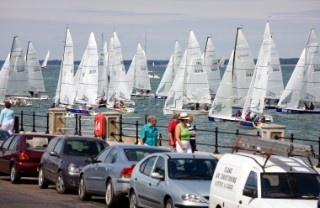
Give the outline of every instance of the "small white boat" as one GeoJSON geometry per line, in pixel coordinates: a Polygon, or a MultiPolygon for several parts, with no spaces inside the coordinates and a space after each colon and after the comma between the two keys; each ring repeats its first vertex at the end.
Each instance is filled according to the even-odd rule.
{"type": "Polygon", "coordinates": [[[135,108],[126,108],[128,107],[119,108],[118,106],[110,105],[108,103],[107,107],[108,109],[116,111],[119,111],[123,113],[130,113],[134,112],[135,108]]]}
{"type": "Polygon", "coordinates": [[[152,71],[148,71],[149,78],[154,79],[160,79],[159,75],[152,71]]]}

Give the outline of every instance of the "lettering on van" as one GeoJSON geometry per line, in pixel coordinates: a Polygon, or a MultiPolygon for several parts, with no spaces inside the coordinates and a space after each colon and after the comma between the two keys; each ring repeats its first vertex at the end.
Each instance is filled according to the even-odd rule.
{"type": "Polygon", "coordinates": [[[215,184],[213,184],[217,187],[225,189],[232,191],[235,183],[236,183],[238,177],[232,176],[233,168],[229,167],[225,167],[222,173],[221,172],[217,172],[215,175],[215,184]]]}

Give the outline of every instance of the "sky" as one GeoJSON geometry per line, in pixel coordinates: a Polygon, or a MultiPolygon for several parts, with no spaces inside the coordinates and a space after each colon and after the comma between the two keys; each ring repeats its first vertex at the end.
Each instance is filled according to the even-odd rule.
{"type": "Polygon", "coordinates": [[[190,29],[194,32],[203,51],[207,36],[212,37],[216,50],[216,58],[221,58],[224,54],[228,59],[233,49],[237,27],[243,27],[245,35],[248,41],[254,57],[256,58],[262,41],[262,37],[266,22],[270,22],[271,31],[281,58],[295,58],[299,57],[306,43],[310,29],[314,28],[320,38],[320,0],[120,0],[114,1],[107,0],[0,0],[0,60],[4,60],[10,51],[14,36],[19,36],[25,53],[27,49],[28,41],[32,41],[37,51],[37,58],[42,60],[50,49],[50,60],[62,58],[66,27],[69,26],[74,44],[74,59],[80,61],[89,39],[90,32],[94,32],[98,47],[101,45],[101,33],[108,39],[114,31],[118,34],[121,44],[124,59],[129,60],[133,58],[138,42],[145,48],[148,59],[159,60],[168,60],[173,52],[175,40],[178,40],[183,49],[186,49],[190,29]]]}

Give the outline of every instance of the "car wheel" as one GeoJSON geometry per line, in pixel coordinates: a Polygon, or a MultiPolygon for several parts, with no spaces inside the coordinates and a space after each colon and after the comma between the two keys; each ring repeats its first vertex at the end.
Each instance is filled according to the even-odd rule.
{"type": "Polygon", "coordinates": [[[173,206],[174,208],[173,203],[171,198],[168,198],[165,203],[165,208],[173,208],[173,206]]]}
{"type": "Polygon", "coordinates": [[[134,191],[132,191],[132,192],[129,197],[131,198],[129,198],[130,208],[138,208],[137,196],[136,195],[134,191]]]}
{"type": "Polygon", "coordinates": [[[12,165],[10,175],[10,180],[12,184],[15,184],[19,182],[20,178],[19,174],[18,173],[15,165],[12,165]]]}
{"type": "Polygon", "coordinates": [[[87,193],[85,182],[84,176],[81,176],[79,186],[78,193],[78,197],[79,195],[80,200],[85,201],[85,200],[89,200],[91,199],[91,195],[87,193]]]}
{"type": "Polygon", "coordinates": [[[38,181],[38,185],[41,189],[45,189],[48,188],[49,183],[47,179],[44,177],[43,170],[44,169],[40,168],[39,173],[38,181]]]}
{"type": "Polygon", "coordinates": [[[111,208],[109,207],[114,207],[116,205],[117,201],[115,196],[114,193],[112,182],[110,179],[107,183],[105,196],[106,206],[106,207],[111,208]]]}
{"type": "Polygon", "coordinates": [[[56,189],[59,194],[63,194],[67,191],[66,190],[63,178],[62,172],[60,171],[57,176],[56,183],[56,189]]]}

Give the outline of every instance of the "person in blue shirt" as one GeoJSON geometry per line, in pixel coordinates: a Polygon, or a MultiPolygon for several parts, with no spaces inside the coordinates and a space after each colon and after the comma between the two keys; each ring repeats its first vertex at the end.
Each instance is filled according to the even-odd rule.
{"type": "Polygon", "coordinates": [[[0,121],[1,129],[8,131],[11,135],[14,127],[14,111],[10,109],[11,107],[11,103],[9,101],[5,101],[5,108],[1,110],[0,117],[0,121]]]}
{"type": "Polygon", "coordinates": [[[155,116],[153,115],[149,115],[147,119],[147,121],[148,123],[144,125],[140,132],[139,144],[143,145],[154,146],[158,146],[158,130],[156,126],[157,120],[155,116]]]}

